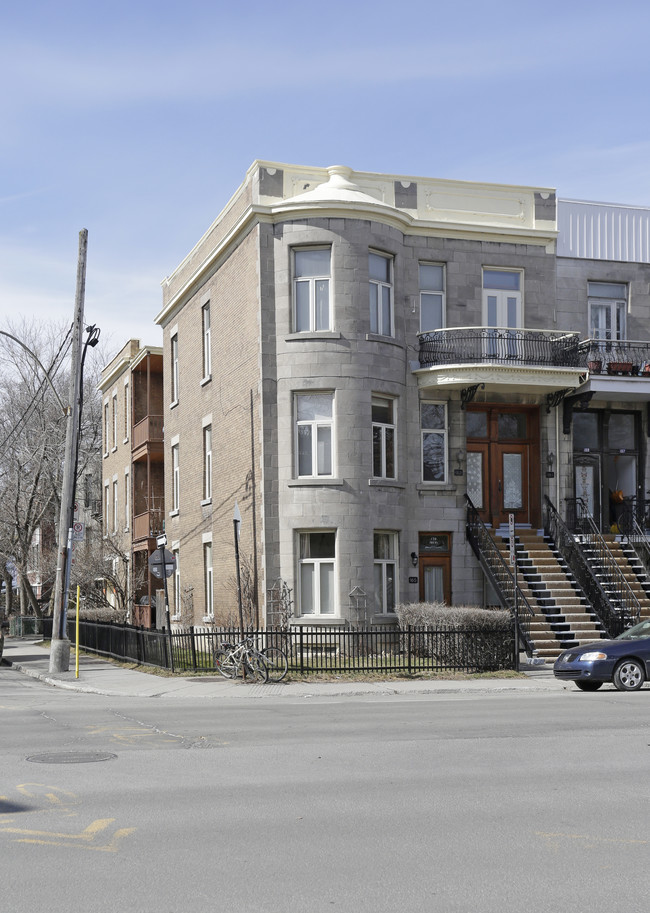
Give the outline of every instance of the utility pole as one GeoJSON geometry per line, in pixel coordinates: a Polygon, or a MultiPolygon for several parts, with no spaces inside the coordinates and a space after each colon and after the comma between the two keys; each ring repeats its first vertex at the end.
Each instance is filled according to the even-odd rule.
{"type": "Polygon", "coordinates": [[[49,673],[65,672],[69,671],[70,645],[66,629],[65,574],[68,553],[72,545],[72,519],[74,512],[74,476],[78,435],[81,388],[81,356],[84,315],[85,283],[88,233],[84,228],[79,234],[79,248],[71,359],[69,403],[66,414],[66,439],[58,537],[57,565],[55,583],[52,636],[49,673]]]}

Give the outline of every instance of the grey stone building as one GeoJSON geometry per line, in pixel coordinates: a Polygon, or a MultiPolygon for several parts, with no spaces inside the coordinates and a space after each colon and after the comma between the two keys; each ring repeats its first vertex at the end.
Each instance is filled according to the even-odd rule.
{"type": "Polygon", "coordinates": [[[486,185],[255,162],[238,191],[202,239],[163,285],[163,307],[156,320],[164,329],[167,537],[179,557],[181,584],[192,589],[196,622],[222,616],[234,607],[233,508],[236,500],[242,511],[241,546],[252,610],[260,620],[267,610],[267,594],[279,580],[292,590],[294,621],[392,620],[395,602],[440,598],[456,603],[483,602],[483,576],[465,538],[467,488],[486,521],[498,525],[514,510],[518,523],[541,524],[541,495],[548,491],[546,453],[558,451],[555,393],[577,388],[585,379],[585,368],[561,356],[567,335],[556,314],[556,201],[551,189],[486,185]],[[534,344],[543,354],[531,363],[520,356],[534,344]]]}
{"type": "Polygon", "coordinates": [[[619,532],[619,519],[630,519],[631,508],[643,527],[648,527],[646,506],[648,483],[647,443],[649,431],[647,405],[650,398],[650,209],[590,202],[560,201],[558,209],[559,231],[557,250],[557,319],[560,326],[576,330],[584,341],[582,349],[589,370],[587,380],[565,406],[567,496],[580,498],[603,531],[619,532]]]}
{"type": "Polygon", "coordinates": [[[593,481],[592,505],[612,483],[639,498],[645,488],[646,385],[642,347],[635,352],[634,374],[607,374],[608,360],[596,378],[590,335],[603,342],[614,319],[618,341],[648,336],[648,262],[613,262],[557,246],[557,204],[553,189],[481,184],[359,172],[344,167],[312,168],[257,161],[220,215],[177,269],[163,283],[163,307],[156,319],[164,331],[165,523],[168,542],[180,561],[176,593],[186,592],[196,623],[233,619],[236,605],[233,521],[235,501],[242,512],[240,547],[246,604],[251,620],[262,622],[278,609],[271,594],[291,591],[293,623],[393,622],[396,603],[443,599],[454,604],[483,604],[493,597],[466,535],[469,505],[480,522],[495,530],[512,516],[520,528],[540,529],[547,497],[561,511],[586,485],[580,466],[594,464],[595,452],[582,446],[597,412],[598,469],[587,474],[593,481]],[[633,448],[615,459],[615,446],[632,426],[633,448]],[[607,422],[612,409],[632,418],[607,422]],[[582,456],[575,452],[574,429],[578,428],[582,456]],[[610,316],[600,308],[606,292],[610,316]]]}

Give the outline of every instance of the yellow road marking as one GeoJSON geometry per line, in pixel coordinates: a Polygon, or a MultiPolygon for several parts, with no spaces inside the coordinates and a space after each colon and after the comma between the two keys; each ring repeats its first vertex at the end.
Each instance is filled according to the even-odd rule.
{"type": "Polygon", "coordinates": [[[79,834],[68,834],[60,832],[52,832],[19,828],[0,827],[0,832],[16,835],[16,842],[60,846],[70,846],[104,852],[118,852],[118,841],[135,832],[136,828],[119,828],[114,832],[110,841],[102,845],[92,845],[96,838],[110,827],[114,822],[115,818],[97,819],[79,834]]]}

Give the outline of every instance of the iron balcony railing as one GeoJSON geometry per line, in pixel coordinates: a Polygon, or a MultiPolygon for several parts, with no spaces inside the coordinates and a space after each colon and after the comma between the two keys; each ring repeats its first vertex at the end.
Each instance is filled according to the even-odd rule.
{"type": "Polygon", "coordinates": [[[485,364],[511,366],[519,365],[543,367],[584,367],[584,358],[579,349],[579,334],[539,330],[484,327],[462,327],[453,329],[442,329],[419,334],[419,367],[430,367],[453,364],[485,364]]]}
{"type": "Polygon", "coordinates": [[[492,585],[503,607],[509,611],[514,619],[528,656],[532,656],[535,650],[531,635],[531,622],[534,612],[528,600],[515,581],[514,573],[504,559],[494,539],[481,519],[469,496],[465,495],[467,506],[467,538],[486,576],[492,585]]]}
{"type": "Polygon", "coordinates": [[[548,496],[544,496],[544,531],[553,541],[582,589],[609,637],[615,637],[639,619],[641,607],[582,499],[575,499],[576,510],[571,529],[562,519],[548,496]],[[587,552],[592,556],[590,561],[587,552]]]}
{"type": "Polygon", "coordinates": [[[605,374],[614,375],[650,377],[650,341],[590,339],[580,342],[581,363],[586,365],[592,375],[605,374]]]}

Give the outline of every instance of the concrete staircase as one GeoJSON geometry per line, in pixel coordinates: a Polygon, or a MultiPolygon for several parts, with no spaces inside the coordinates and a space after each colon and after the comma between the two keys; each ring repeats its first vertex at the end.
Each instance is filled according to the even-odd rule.
{"type": "MultiPolygon", "coordinates": [[[[641,561],[631,545],[623,541],[621,535],[603,534],[604,539],[620,570],[639,603],[641,619],[650,617],[650,579],[641,561]]],[[[592,569],[599,578],[606,592],[610,590],[609,580],[600,565],[597,558],[591,551],[588,545],[583,545],[583,551],[592,569]]]]}
{"type": "MultiPolygon", "coordinates": [[[[518,527],[515,531],[519,586],[532,608],[534,616],[530,624],[531,636],[538,656],[548,662],[553,662],[564,649],[599,640],[606,636],[601,625],[561,556],[542,532],[518,527]]],[[[505,560],[509,561],[509,532],[506,526],[492,531],[496,543],[505,560]]]]}

